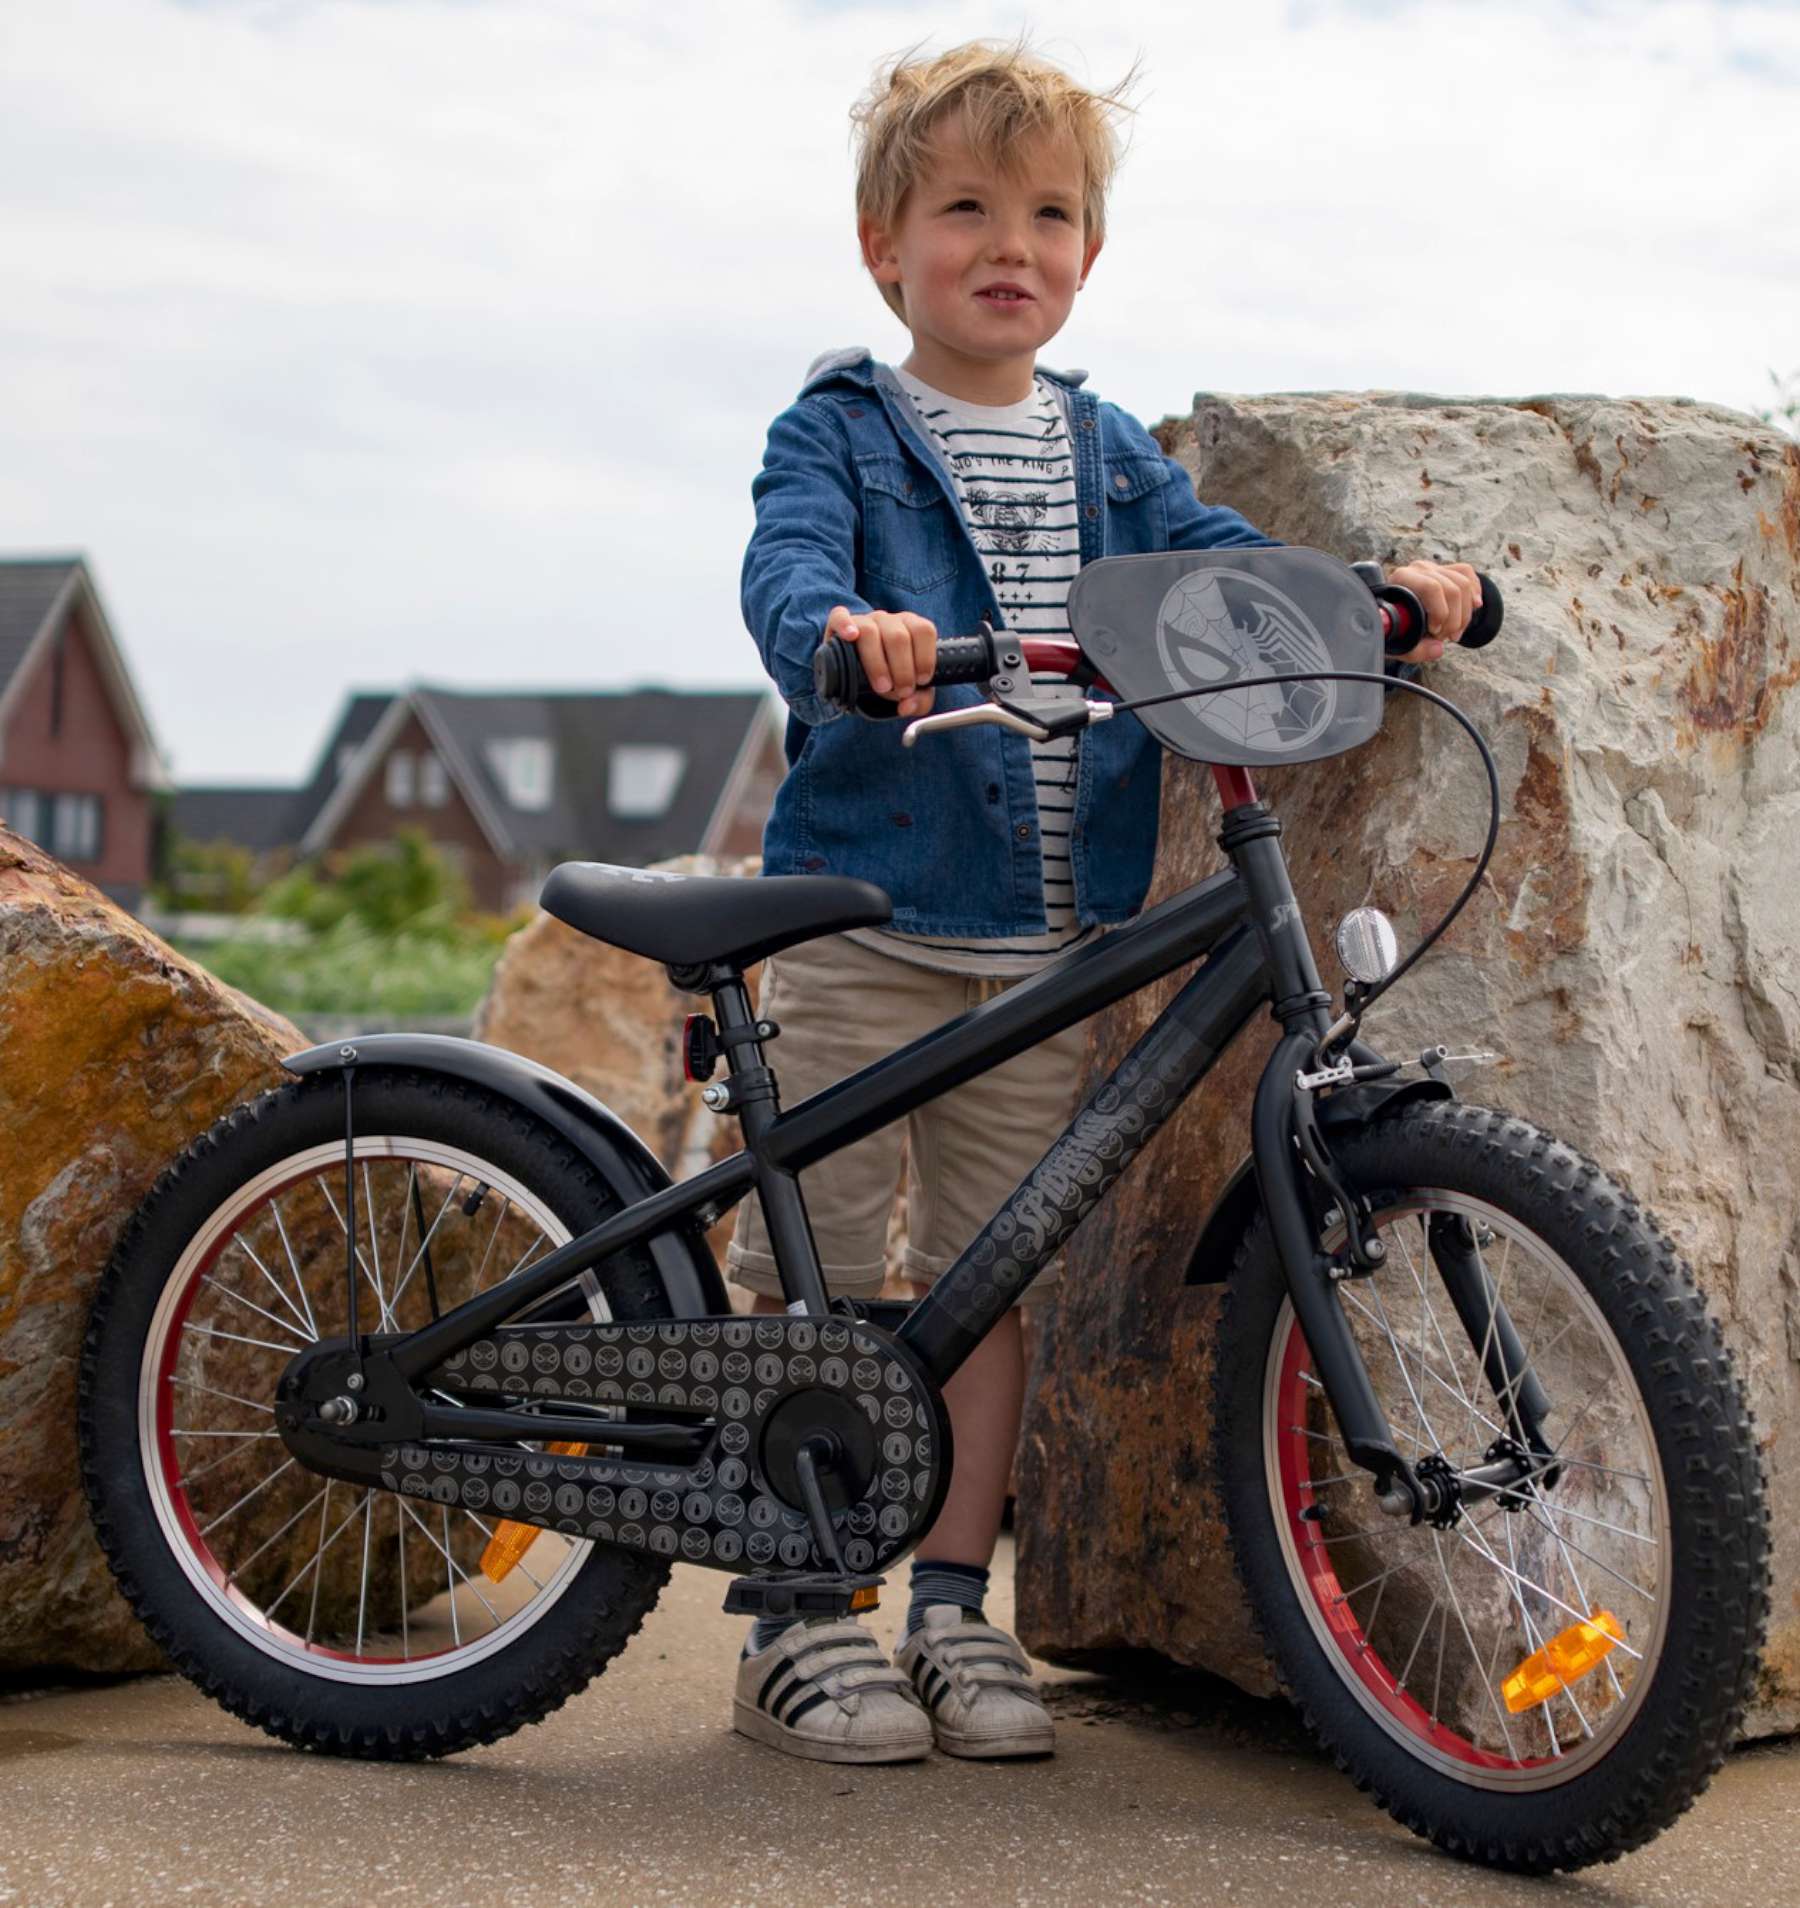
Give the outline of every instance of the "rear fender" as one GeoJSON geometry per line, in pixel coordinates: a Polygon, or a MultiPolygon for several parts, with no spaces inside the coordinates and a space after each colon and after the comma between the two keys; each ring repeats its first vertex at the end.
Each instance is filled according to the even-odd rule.
{"type": "MultiPolygon", "coordinates": [[[[1237,1247],[1261,1208],[1253,1157],[1246,1155],[1219,1194],[1203,1225],[1183,1281],[1189,1285],[1224,1283],[1229,1278],[1237,1247]]],[[[1335,1093],[1318,1108],[1319,1125],[1328,1135],[1366,1125],[1410,1102],[1450,1099],[1455,1096],[1447,1083],[1430,1078],[1391,1085],[1383,1083],[1354,1087],[1335,1093]]]]}
{"type": "MultiPolygon", "coordinates": [[[[290,1056],[282,1064],[300,1077],[347,1066],[404,1068],[466,1081],[510,1102],[554,1130],[579,1151],[623,1203],[632,1203],[671,1185],[671,1176],[633,1131],[606,1106],[547,1067],[486,1043],[440,1035],[393,1033],[364,1036],[347,1043],[327,1043],[290,1056]]],[[[653,1236],[646,1246],[661,1277],[674,1317],[719,1316],[732,1310],[724,1284],[701,1229],[692,1225],[653,1236]]]]}

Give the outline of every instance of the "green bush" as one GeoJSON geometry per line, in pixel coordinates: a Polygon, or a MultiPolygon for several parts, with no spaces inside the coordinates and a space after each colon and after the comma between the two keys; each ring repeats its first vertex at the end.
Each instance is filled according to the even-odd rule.
{"type": "Polygon", "coordinates": [[[378,935],[347,918],[301,942],[284,945],[236,939],[181,950],[218,977],[270,1007],[287,1014],[338,1013],[389,1017],[470,1014],[486,990],[500,945],[480,933],[448,937],[439,932],[378,935]]]}
{"type": "Polygon", "coordinates": [[[273,884],[260,899],[259,912],[300,921],[317,931],[332,928],[349,918],[371,933],[453,934],[470,903],[467,884],[422,830],[402,830],[391,843],[371,844],[352,850],[335,864],[327,881],[311,866],[300,868],[273,884]]]}
{"type": "Polygon", "coordinates": [[[177,835],[172,840],[153,895],[160,906],[173,913],[187,911],[244,913],[257,899],[253,851],[229,840],[201,842],[177,835]]]}
{"type": "Polygon", "coordinates": [[[422,831],[408,829],[390,843],[356,848],[331,865],[328,879],[317,867],[300,867],[271,885],[258,899],[255,914],[296,922],[310,930],[304,939],[278,945],[245,937],[182,949],[216,976],[284,1014],[362,1014],[382,1018],[468,1014],[479,1003],[504,940],[531,915],[529,907],[507,917],[470,912],[467,884],[422,831]]]}

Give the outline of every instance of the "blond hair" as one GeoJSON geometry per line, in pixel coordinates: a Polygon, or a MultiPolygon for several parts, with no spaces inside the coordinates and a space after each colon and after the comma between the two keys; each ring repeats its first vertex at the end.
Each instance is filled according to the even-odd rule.
{"type": "MultiPolygon", "coordinates": [[[[935,134],[946,121],[956,117],[977,163],[1001,172],[1013,168],[1022,143],[1041,138],[1073,143],[1082,164],[1084,223],[1089,240],[1104,239],[1106,197],[1123,151],[1114,120],[1132,109],[1122,97],[1136,78],[1136,65],[1116,86],[1099,93],[1082,86],[1057,67],[1030,52],[1023,38],[1013,43],[971,41],[932,57],[920,57],[918,46],[905,50],[879,66],[868,92],[850,111],[857,148],[856,215],[890,229],[898,220],[907,194],[929,163],[935,134]]],[[[905,320],[900,286],[879,285],[884,301],[905,320]]]]}

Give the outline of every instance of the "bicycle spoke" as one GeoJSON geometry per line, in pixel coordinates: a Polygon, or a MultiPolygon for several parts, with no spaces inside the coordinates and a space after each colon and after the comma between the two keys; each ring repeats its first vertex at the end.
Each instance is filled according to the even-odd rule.
{"type": "Polygon", "coordinates": [[[296,1355],[295,1348],[210,1327],[195,1325],[190,1323],[183,1326],[184,1332],[192,1332],[198,1335],[245,1344],[275,1352],[290,1359],[296,1355]]]}
{"type": "Polygon", "coordinates": [[[371,1186],[370,1163],[365,1159],[362,1170],[364,1205],[367,1222],[370,1255],[373,1263],[373,1274],[378,1300],[385,1320],[391,1322],[395,1315],[384,1295],[379,1245],[379,1218],[371,1186]]]}
{"type": "Polygon", "coordinates": [[[316,1340],[320,1335],[316,1319],[311,1308],[300,1266],[288,1235],[278,1197],[271,1195],[269,1206],[289,1264],[309,1329],[316,1340]]]}
{"type": "MultiPolygon", "coordinates": [[[[1534,1653],[1542,1647],[1545,1640],[1543,1633],[1532,1617],[1522,1591],[1515,1582],[1514,1592],[1523,1624],[1528,1651],[1534,1653]]],[[[1549,1665],[1574,1713],[1584,1734],[1592,1739],[1594,1732],[1573,1691],[1552,1659],[1549,1665]]],[[[1561,1756],[1562,1751],[1547,1698],[1544,1704],[1546,1729],[1553,1754],[1561,1756]]],[[[1516,1573],[1518,1560],[1512,1518],[1507,1518],[1503,1524],[1507,1541],[1509,1561],[1516,1573]]]]}
{"type": "Polygon", "coordinates": [[[244,1505],[252,1500],[287,1471],[295,1467],[297,1460],[290,1457],[284,1463],[236,1500],[231,1506],[200,1527],[202,1536],[209,1534],[217,1525],[222,1523],[244,1505]]]}
{"type": "MultiPolygon", "coordinates": [[[[1512,1577],[1575,1620],[1585,1622],[1591,1620],[1591,1612],[1577,1609],[1534,1580],[1513,1572],[1488,1548],[1477,1544],[1468,1534],[1468,1524],[1465,1520],[1449,1532],[1478,1554],[1485,1557],[1492,1567],[1505,1576],[1512,1577]]],[[[1614,1647],[1623,1651],[1635,1660],[1642,1661],[1641,1654],[1624,1641],[1616,1641],[1614,1647]]]]}
{"type": "Polygon", "coordinates": [[[248,1567],[305,1516],[328,1494],[329,1481],[253,1551],[234,1565],[226,1573],[227,1586],[239,1578],[248,1567]]]}
{"type": "Polygon", "coordinates": [[[274,1415],[272,1407],[176,1375],[170,1375],[169,1384],[227,1400],[266,1415],[274,1415]]]}
{"type": "MultiPolygon", "coordinates": [[[[298,1311],[241,1230],[232,1239],[249,1258],[259,1274],[292,1316],[299,1327],[303,1339],[317,1339],[316,1327],[311,1325],[309,1318],[298,1311]]],[[[294,1329],[283,1321],[283,1330],[294,1329]]]]}
{"type": "Polygon", "coordinates": [[[432,1221],[431,1227],[422,1240],[404,1276],[396,1287],[395,1302],[396,1306],[410,1283],[414,1273],[423,1261],[443,1219],[463,1182],[465,1175],[458,1173],[432,1221]]]}
{"type": "MultiPolygon", "coordinates": [[[[485,1538],[491,1541],[494,1535],[493,1529],[478,1515],[471,1511],[464,1510],[462,1514],[475,1524],[485,1538]]],[[[540,1591],[545,1587],[542,1581],[534,1575],[521,1556],[514,1566],[540,1591]]]]}
{"type": "Polygon", "coordinates": [[[363,1652],[369,1572],[369,1564],[374,1494],[372,1490],[364,1494],[364,1532],[358,1602],[355,1655],[360,1658],[363,1652]]]}
{"type": "MultiPolygon", "coordinates": [[[[380,1312],[381,1325],[385,1329],[394,1329],[386,1300],[370,1268],[361,1244],[355,1246],[355,1260],[371,1290],[375,1294],[380,1312]]],[[[350,1237],[348,1224],[334,1197],[327,1181],[321,1176],[317,1183],[347,1243],[350,1237]]]]}
{"type": "MultiPolygon", "coordinates": [[[[452,1574],[462,1579],[463,1583],[487,1612],[495,1629],[499,1628],[503,1620],[467,1572],[457,1565],[449,1545],[449,1522],[447,1509],[443,1511],[445,1536],[442,1544],[411,1508],[411,1504],[401,1499],[403,1507],[432,1543],[439,1549],[445,1560],[448,1580],[452,1574]]],[[[451,1607],[454,1620],[454,1588],[451,1594],[451,1607]]]]}
{"type": "Polygon", "coordinates": [[[1478,1678],[1494,1712],[1509,1756],[1517,1762],[1518,1753],[1502,1710],[1474,1643],[1464,1611],[1451,1583],[1448,1568],[1443,1559],[1441,1539],[1434,1534],[1434,1542],[1450,1599],[1462,1635],[1478,1678]]]}
{"type": "Polygon", "coordinates": [[[398,1495],[393,1498],[396,1512],[396,1531],[403,1661],[410,1661],[409,1609],[406,1572],[405,1520],[398,1495]]]}
{"type": "Polygon", "coordinates": [[[276,1315],[239,1294],[235,1293],[208,1274],[202,1276],[202,1283],[211,1287],[233,1302],[243,1306],[280,1330],[294,1335],[296,1340],[294,1351],[304,1350],[311,1341],[301,1332],[276,1315]]]}
{"type": "Polygon", "coordinates": [[[1427,1610],[1396,1685],[1398,1689],[1404,1691],[1407,1687],[1413,1664],[1429,1630],[1431,1621],[1441,1605],[1441,1596],[1435,1594],[1427,1610]]]}

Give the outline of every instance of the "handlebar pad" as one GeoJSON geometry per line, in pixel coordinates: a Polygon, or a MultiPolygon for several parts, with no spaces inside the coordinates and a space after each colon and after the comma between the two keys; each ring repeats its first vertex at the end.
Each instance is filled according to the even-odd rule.
{"type": "MultiPolygon", "coordinates": [[[[856,646],[835,635],[826,638],[815,653],[813,667],[815,692],[828,706],[874,719],[893,718],[898,711],[895,700],[870,689],[856,646]]],[[[986,634],[939,638],[930,686],[987,681],[996,673],[999,665],[993,638],[986,634]]]]}

